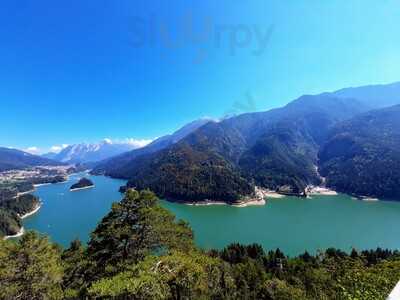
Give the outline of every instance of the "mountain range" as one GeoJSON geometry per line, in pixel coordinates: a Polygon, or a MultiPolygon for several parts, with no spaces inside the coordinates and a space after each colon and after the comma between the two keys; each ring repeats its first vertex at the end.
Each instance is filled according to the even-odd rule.
{"type": "MultiPolygon", "coordinates": [[[[400,83],[383,86],[373,86],[345,89],[336,92],[302,96],[283,107],[265,112],[249,113],[217,122],[206,122],[172,142],[162,143],[156,141],[155,144],[124,154],[101,163],[94,169],[94,173],[100,173],[115,177],[129,179],[128,187],[150,188],[162,197],[183,201],[221,200],[233,202],[253,193],[255,185],[292,195],[302,195],[307,185],[319,185],[325,176],[328,185],[349,193],[382,196],[394,196],[398,192],[379,192],[370,188],[373,181],[366,183],[364,189],[341,186],[334,175],[341,171],[346,172],[340,164],[333,170],[332,154],[327,155],[328,148],[337,140],[338,130],[350,122],[361,122],[356,120],[368,111],[372,114],[380,112],[371,110],[387,106],[400,102],[400,83]]],[[[366,164],[356,165],[363,170],[354,171],[345,181],[350,181],[365,170],[366,164]]],[[[377,186],[386,179],[376,174],[377,186]]],[[[378,148],[387,149],[378,138],[376,142],[378,148]]],[[[390,135],[390,143],[400,146],[397,140],[390,135]]],[[[398,162],[398,158],[394,153],[390,159],[398,162]]],[[[372,130],[366,130],[365,134],[372,133],[372,130]]],[[[378,121],[376,126],[384,126],[378,121]]],[[[370,136],[372,140],[378,137],[370,136]]],[[[382,163],[377,159],[376,164],[382,163]]],[[[360,134],[356,131],[354,135],[360,134]]]]}
{"type": "Polygon", "coordinates": [[[34,155],[23,151],[8,148],[0,147],[0,172],[10,170],[17,169],[21,169],[38,166],[42,166],[46,165],[49,166],[61,165],[60,163],[53,160],[34,155]]]}
{"type": "Polygon", "coordinates": [[[139,146],[129,143],[114,143],[109,140],[105,140],[97,144],[89,144],[85,143],[72,145],[67,146],[58,153],[48,153],[43,155],[43,157],[65,163],[74,164],[89,163],[98,162],[106,159],[134,149],[139,146]]]}
{"type": "Polygon", "coordinates": [[[221,200],[232,203],[254,194],[255,185],[290,195],[304,195],[306,186],[324,184],[341,192],[372,197],[395,198],[400,196],[400,151],[400,93],[400,83],[393,84],[348,88],[334,92],[302,96],[283,107],[263,112],[248,113],[222,120],[202,119],[191,122],[174,133],[157,139],[146,146],[138,149],[132,149],[133,145],[113,143],[108,140],[98,144],[79,144],[66,147],[59,153],[40,157],[12,149],[0,148],[0,170],[23,168],[38,165],[53,165],[61,163],[95,163],[92,173],[130,180],[127,186],[141,189],[150,188],[161,197],[179,201],[221,200]]]}

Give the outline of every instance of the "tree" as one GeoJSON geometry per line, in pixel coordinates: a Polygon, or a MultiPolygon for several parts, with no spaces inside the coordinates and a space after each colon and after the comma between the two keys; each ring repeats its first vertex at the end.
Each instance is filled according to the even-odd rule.
{"type": "Polygon", "coordinates": [[[93,268],[92,262],[88,259],[85,247],[82,244],[79,240],[74,240],[71,244],[69,248],[63,251],[62,255],[62,259],[64,267],[63,288],[65,292],[65,297],[75,299],[81,296],[85,293],[87,288],[90,281],[89,277],[90,273],[86,271],[93,268]]]}
{"type": "Polygon", "coordinates": [[[105,278],[93,284],[89,291],[90,296],[95,297],[102,297],[106,298],[115,297],[126,299],[219,299],[233,299],[235,289],[233,280],[224,269],[223,261],[210,257],[197,251],[186,253],[174,251],[168,255],[162,256],[148,256],[145,260],[121,273],[111,278],[105,278]]]}
{"type": "Polygon", "coordinates": [[[50,243],[46,237],[37,234],[33,232],[28,232],[16,243],[9,241],[0,241],[0,299],[25,299],[29,300],[42,299],[62,299],[61,283],[63,274],[63,269],[61,263],[60,251],[55,245],[50,243]]]}
{"type": "Polygon", "coordinates": [[[113,204],[111,212],[104,218],[93,233],[88,248],[88,254],[90,259],[96,263],[97,267],[95,272],[97,275],[107,273],[115,274],[121,270],[122,266],[128,263],[137,263],[145,258],[149,254],[159,253],[173,249],[179,249],[187,251],[193,248],[193,235],[191,230],[185,222],[176,222],[174,216],[165,209],[159,206],[157,198],[154,193],[146,190],[139,192],[131,189],[126,192],[124,199],[119,203],[113,204]]]}

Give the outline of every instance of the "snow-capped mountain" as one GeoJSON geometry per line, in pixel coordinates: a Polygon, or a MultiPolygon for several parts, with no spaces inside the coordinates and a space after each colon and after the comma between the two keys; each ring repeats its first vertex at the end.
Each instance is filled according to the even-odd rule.
{"type": "Polygon", "coordinates": [[[68,146],[52,157],[54,160],[67,163],[82,163],[97,162],[138,148],[138,145],[130,142],[124,143],[114,143],[107,139],[97,144],[87,144],[85,143],[72,145],[68,146]]]}

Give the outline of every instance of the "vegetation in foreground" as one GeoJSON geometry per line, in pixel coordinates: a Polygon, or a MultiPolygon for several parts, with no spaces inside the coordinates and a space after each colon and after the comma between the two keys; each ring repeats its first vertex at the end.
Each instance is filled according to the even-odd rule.
{"type": "Polygon", "coordinates": [[[46,237],[30,231],[16,242],[0,240],[0,299],[292,299],[385,299],[400,277],[400,253],[381,249],[359,252],[353,250],[350,255],[332,248],[313,256],[306,253],[294,258],[288,258],[279,250],[266,252],[258,244],[246,246],[234,244],[221,251],[213,250],[205,253],[194,246],[192,232],[187,223],[176,220],[174,216],[158,204],[158,200],[152,192],[128,190],[123,200],[113,205],[111,211],[101,221],[93,233],[87,247],[76,241],[72,242],[70,248],[64,250],[49,241],[46,237]]]}

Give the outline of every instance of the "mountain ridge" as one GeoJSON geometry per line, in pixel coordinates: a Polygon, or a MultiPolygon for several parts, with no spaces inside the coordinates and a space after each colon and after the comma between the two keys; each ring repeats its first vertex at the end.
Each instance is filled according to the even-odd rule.
{"type": "Polygon", "coordinates": [[[5,171],[15,169],[21,169],[38,166],[44,165],[48,165],[52,166],[63,165],[61,163],[35,155],[19,150],[10,148],[0,147],[0,171],[5,171]]]}

